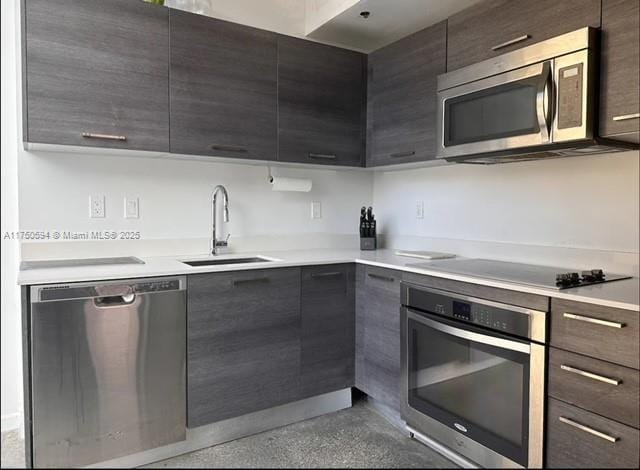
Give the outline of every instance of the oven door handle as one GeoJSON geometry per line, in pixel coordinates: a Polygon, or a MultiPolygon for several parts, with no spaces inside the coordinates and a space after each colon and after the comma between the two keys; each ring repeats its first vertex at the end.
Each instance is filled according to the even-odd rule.
{"type": "Polygon", "coordinates": [[[424,325],[439,331],[453,336],[471,341],[527,354],[530,354],[531,348],[529,344],[519,342],[506,339],[478,333],[462,329],[433,320],[407,307],[407,317],[424,325]]]}
{"type": "Polygon", "coordinates": [[[551,133],[550,128],[552,105],[553,105],[551,87],[551,66],[549,61],[545,61],[542,65],[542,69],[540,74],[540,78],[537,89],[536,100],[537,115],[541,136],[543,143],[551,141],[551,133]]]}

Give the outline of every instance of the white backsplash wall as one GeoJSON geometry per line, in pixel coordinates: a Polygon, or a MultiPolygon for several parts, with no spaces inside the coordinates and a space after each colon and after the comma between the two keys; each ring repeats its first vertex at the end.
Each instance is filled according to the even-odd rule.
{"type": "Polygon", "coordinates": [[[20,159],[19,180],[20,229],[25,230],[90,231],[105,230],[140,231],[142,239],[208,239],[211,235],[211,211],[212,189],[219,184],[225,185],[229,194],[230,222],[221,226],[231,236],[230,241],[232,245],[240,239],[264,236],[304,236],[313,234],[350,235],[357,236],[358,219],[361,205],[370,205],[372,193],[372,175],[361,171],[287,168],[276,167],[272,169],[274,175],[310,178],[314,184],[311,192],[273,192],[267,181],[267,167],[182,159],[146,158],[23,152],[20,159]],[[89,219],[89,199],[92,194],[106,195],[106,218],[89,219]],[[124,200],[126,196],[139,198],[139,219],[124,219],[124,200]],[[311,219],[311,201],[320,201],[322,205],[322,219],[311,219]]]}
{"type": "MultiPolygon", "coordinates": [[[[375,173],[373,203],[381,232],[393,247],[404,246],[413,238],[412,248],[417,248],[415,240],[420,238],[446,240],[451,243],[437,243],[438,247],[463,245],[462,241],[509,244],[511,254],[515,245],[529,245],[554,248],[572,248],[616,253],[630,258],[624,264],[635,264],[637,273],[639,245],[639,152],[631,151],[623,153],[487,166],[461,165],[379,173],[375,173]],[[416,204],[419,200],[424,202],[424,219],[416,219],[416,204]]],[[[483,256],[477,250],[474,255],[483,256]]]]}

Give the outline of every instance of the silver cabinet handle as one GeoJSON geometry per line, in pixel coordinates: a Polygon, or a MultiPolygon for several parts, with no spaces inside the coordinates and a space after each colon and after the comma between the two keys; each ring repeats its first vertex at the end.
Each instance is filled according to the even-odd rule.
{"type": "Polygon", "coordinates": [[[381,280],[387,282],[393,282],[396,280],[392,277],[390,277],[376,274],[370,273],[368,273],[368,277],[375,279],[381,280]]]}
{"type": "Polygon", "coordinates": [[[566,417],[560,416],[559,421],[563,423],[605,440],[613,443],[618,442],[619,438],[612,436],[596,430],[590,427],[581,424],[566,417]]]}
{"type": "Polygon", "coordinates": [[[415,155],[416,152],[414,151],[407,151],[405,152],[393,153],[389,155],[391,159],[392,158],[400,158],[407,157],[415,155]]]}
{"type": "Polygon", "coordinates": [[[635,114],[631,114],[615,116],[611,119],[614,121],[622,121],[634,119],[639,119],[640,117],[640,113],[633,113],[635,114]]]}
{"type": "Polygon", "coordinates": [[[625,327],[624,323],[599,319],[597,318],[575,314],[569,312],[565,312],[562,317],[566,318],[571,319],[587,323],[595,324],[608,327],[615,328],[619,329],[625,327]]]}
{"type": "Polygon", "coordinates": [[[82,135],[83,138],[96,139],[112,140],[121,141],[126,141],[127,137],[123,135],[114,135],[95,133],[83,132],[82,135]]]}
{"type": "Polygon", "coordinates": [[[311,278],[317,279],[324,278],[334,277],[338,277],[343,275],[343,273],[341,272],[335,271],[337,272],[333,272],[315,273],[311,274],[311,278]]]}
{"type": "Polygon", "coordinates": [[[267,277],[257,277],[259,278],[238,279],[233,281],[233,285],[239,285],[253,283],[261,283],[268,282],[271,280],[267,277]]]}
{"type": "Polygon", "coordinates": [[[561,364],[560,367],[562,370],[593,379],[602,382],[616,386],[621,385],[619,384],[623,382],[621,380],[609,378],[601,375],[596,374],[576,368],[563,364],[561,364]]]}
{"type": "Polygon", "coordinates": [[[526,40],[530,38],[531,36],[527,34],[515,38],[491,47],[492,50],[495,51],[503,48],[526,40]]]}
{"type": "Polygon", "coordinates": [[[213,150],[232,152],[241,153],[246,153],[249,151],[245,148],[236,146],[224,145],[213,144],[209,147],[213,150]]]}
{"type": "Polygon", "coordinates": [[[308,156],[309,158],[316,159],[329,159],[334,160],[338,157],[335,156],[337,155],[329,154],[309,153],[308,156]]]}

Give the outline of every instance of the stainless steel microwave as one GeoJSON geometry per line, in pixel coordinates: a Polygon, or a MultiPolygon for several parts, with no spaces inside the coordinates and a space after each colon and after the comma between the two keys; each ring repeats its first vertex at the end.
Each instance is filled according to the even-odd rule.
{"type": "Polygon", "coordinates": [[[618,143],[599,140],[596,134],[596,119],[598,91],[597,54],[597,30],[587,27],[475,64],[438,76],[438,144],[437,157],[449,161],[469,163],[498,163],[617,150],[618,143]]]}

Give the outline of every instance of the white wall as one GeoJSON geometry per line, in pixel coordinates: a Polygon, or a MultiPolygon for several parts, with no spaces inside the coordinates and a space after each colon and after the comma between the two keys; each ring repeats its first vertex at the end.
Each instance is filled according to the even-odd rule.
{"type": "Polygon", "coordinates": [[[268,167],[202,161],[125,157],[114,157],[23,152],[20,159],[19,184],[21,228],[27,230],[52,230],[75,231],[98,230],[139,230],[144,239],[161,239],[209,238],[211,233],[211,193],[215,185],[223,184],[229,192],[230,222],[223,227],[231,234],[231,243],[240,238],[268,235],[356,234],[360,206],[371,202],[372,180],[371,175],[357,171],[341,171],[318,169],[273,168],[274,175],[310,178],[314,185],[309,193],[273,192],[267,181],[268,167]],[[106,195],[106,217],[102,219],[89,219],[89,196],[95,193],[106,195]],[[140,197],[140,219],[123,218],[123,198],[130,195],[140,197]],[[322,219],[311,219],[311,201],[320,201],[322,205],[322,219]]]}
{"type": "Polygon", "coordinates": [[[488,242],[519,245],[533,245],[552,248],[568,248],[628,254],[637,274],[639,243],[639,154],[632,152],[490,166],[460,165],[393,172],[377,173],[374,180],[374,207],[377,211],[381,232],[390,238],[401,240],[411,237],[488,242]],[[424,219],[417,219],[415,213],[416,201],[424,201],[424,219]]]}
{"type": "Polygon", "coordinates": [[[165,6],[176,8],[254,27],[273,31],[292,36],[305,37],[305,0],[165,0],[165,6]]]}
{"type": "Polygon", "coordinates": [[[21,341],[19,291],[16,283],[18,246],[16,241],[5,239],[4,233],[18,230],[17,181],[17,148],[19,140],[18,117],[18,107],[16,53],[17,1],[2,1],[1,6],[1,105],[1,194],[1,232],[3,236],[1,244],[1,359],[1,430],[18,427],[21,423],[22,392],[21,365],[21,341]]]}

